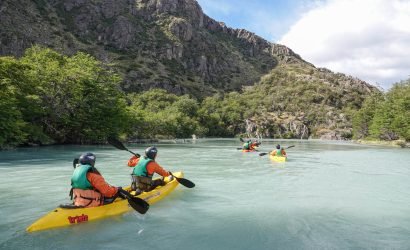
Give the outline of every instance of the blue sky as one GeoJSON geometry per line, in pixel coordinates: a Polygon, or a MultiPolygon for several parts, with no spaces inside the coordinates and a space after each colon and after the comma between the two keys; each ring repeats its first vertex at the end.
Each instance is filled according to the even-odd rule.
{"type": "Polygon", "coordinates": [[[243,28],[249,30],[270,41],[277,41],[284,33],[288,31],[290,27],[305,11],[314,6],[317,1],[309,0],[273,0],[269,1],[259,0],[197,0],[206,14],[216,20],[225,22],[229,26],[233,28],[243,28]]]}
{"type": "Polygon", "coordinates": [[[325,67],[335,72],[340,72],[357,77],[383,89],[389,89],[393,83],[410,78],[410,0],[270,0],[197,0],[206,14],[215,20],[224,22],[232,28],[243,28],[255,33],[269,41],[286,45],[305,59],[318,67],[325,67]]]}

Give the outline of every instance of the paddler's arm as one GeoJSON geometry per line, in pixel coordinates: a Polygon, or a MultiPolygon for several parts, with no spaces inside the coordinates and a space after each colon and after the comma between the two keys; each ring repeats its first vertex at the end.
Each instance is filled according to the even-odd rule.
{"type": "Polygon", "coordinates": [[[137,164],[140,158],[134,155],[134,156],[131,157],[128,161],[127,165],[130,167],[135,167],[137,164]]]}
{"type": "Polygon", "coordinates": [[[88,180],[94,188],[98,190],[104,197],[111,197],[118,193],[118,188],[113,186],[109,185],[101,175],[95,173],[89,172],[87,174],[87,178],[88,180]]]}
{"type": "Polygon", "coordinates": [[[151,162],[149,162],[147,166],[147,171],[149,175],[156,173],[164,177],[166,177],[170,175],[170,173],[161,167],[157,162],[153,161],[151,162]]]}

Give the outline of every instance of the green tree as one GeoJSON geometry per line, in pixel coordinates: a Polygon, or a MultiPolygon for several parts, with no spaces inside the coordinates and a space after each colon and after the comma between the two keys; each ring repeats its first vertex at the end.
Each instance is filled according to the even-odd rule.
{"type": "Polygon", "coordinates": [[[368,97],[364,102],[361,109],[353,114],[352,124],[353,130],[353,138],[358,139],[362,139],[367,137],[371,134],[369,130],[374,118],[376,111],[384,100],[380,92],[368,97]]]}
{"type": "Polygon", "coordinates": [[[134,137],[142,138],[146,137],[151,138],[159,137],[170,138],[185,138],[189,137],[193,134],[201,135],[205,133],[206,129],[198,123],[198,112],[199,106],[197,101],[187,96],[178,96],[174,94],[167,93],[165,90],[159,89],[154,89],[138,94],[130,94],[129,98],[132,104],[129,108],[131,113],[134,115],[132,129],[134,137]]]}
{"type": "Polygon", "coordinates": [[[120,78],[101,63],[89,55],[82,53],[78,53],[71,57],[61,55],[49,49],[43,49],[36,46],[26,51],[22,61],[31,67],[25,74],[35,83],[35,94],[39,97],[42,114],[35,113],[37,117],[32,117],[32,123],[44,126],[44,132],[58,143],[91,143],[104,141],[109,134],[118,134],[126,129],[129,122],[129,115],[126,108],[125,96],[119,89],[120,78]]]}
{"type": "Polygon", "coordinates": [[[410,141],[410,81],[408,80],[394,85],[385,96],[385,101],[376,110],[374,118],[372,122],[370,133],[372,137],[384,140],[393,140],[401,138],[410,141]]]}
{"type": "Polygon", "coordinates": [[[25,80],[22,76],[21,78],[24,67],[16,59],[9,57],[0,57],[0,132],[0,149],[12,146],[16,146],[25,142],[27,135],[24,131],[27,125],[23,118],[23,115],[19,108],[20,90],[17,86],[24,85],[25,80]]]}

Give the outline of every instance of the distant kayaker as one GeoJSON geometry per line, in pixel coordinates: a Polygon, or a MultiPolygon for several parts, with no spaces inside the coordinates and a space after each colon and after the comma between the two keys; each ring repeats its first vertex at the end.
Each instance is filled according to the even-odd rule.
{"type": "Polygon", "coordinates": [[[96,156],[92,153],[85,153],[80,156],[79,161],[79,165],[77,165],[75,169],[71,179],[71,183],[72,187],[71,196],[74,201],[74,206],[89,207],[94,207],[109,203],[111,203],[118,196],[118,192],[122,187],[115,187],[108,184],[99,172],[95,167],[96,156]]]}
{"type": "Polygon", "coordinates": [[[129,159],[128,164],[129,167],[134,167],[132,175],[132,180],[131,189],[138,193],[152,190],[158,186],[165,184],[163,178],[154,180],[153,179],[154,172],[164,177],[170,176],[171,179],[170,173],[164,169],[155,161],[158,151],[156,147],[152,146],[145,149],[145,156],[140,157],[134,156],[129,159]]]}
{"type": "Polygon", "coordinates": [[[256,150],[256,149],[261,143],[257,141],[251,142],[253,141],[249,140],[243,144],[243,150],[256,150]]]}
{"type": "Polygon", "coordinates": [[[273,156],[280,156],[287,157],[285,150],[278,144],[276,146],[276,150],[273,150],[270,154],[273,156]]]}

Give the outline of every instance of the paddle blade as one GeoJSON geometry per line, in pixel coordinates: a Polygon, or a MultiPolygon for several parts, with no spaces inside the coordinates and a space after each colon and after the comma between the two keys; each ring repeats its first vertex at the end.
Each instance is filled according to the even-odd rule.
{"type": "Polygon", "coordinates": [[[290,146],[288,146],[287,149],[294,147],[296,146],[294,145],[290,146]]]}
{"type": "Polygon", "coordinates": [[[109,144],[110,144],[118,149],[123,150],[128,150],[120,141],[115,138],[111,137],[110,136],[107,140],[109,144]]]}
{"type": "Polygon", "coordinates": [[[267,153],[260,153],[259,156],[263,156],[269,154],[267,153]]]}
{"type": "Polygon", "coordinates": [[[244,142],[243,138],[239,137],[241,138],[239,138],[241,142],[244,142]]]}
{"type": "Polygon", "coordinates": [[[237,148],[237,150],[242,150],[244,148],[237,148]]]}
{"type": "Polygon", "coordinates": [[[140,198],[132,196],[131,194],[126,191],[121,189],[120,192],[120,196],[127,199],[129,204],[133,209],[142,214],[144,214],[148,211],[149,207],[149,204],[144,200],[140,198]]]}
{"type": "Polygon", "coordinates": [[[133,154],[139,158],[140,156],[140,154],[135,153],[131,151],[123,145],[124,144],[120,142],[120,141],[115,138],[110,137],[108,138],[107,139],[108,143],[117,148],[117,149],[124,150],[125,150],[133,154]]]}
{"type": "Polygon", "coordinates": [[[134,197],[130,196],[132,197],[127,197],[127,199],[131,207],[138,212],[142,214],[144,214],[148,211],[149,207],[149,205],[146,201],[142,199],[137,197],[134,197]]]}
{"type": "Polygon", "coordinates": [[[184,178],[179,178],[174,176],[179,183],[184,186],[188,188],[192,188],[195,187],[195,184],[189,180],[184,178]]]}

